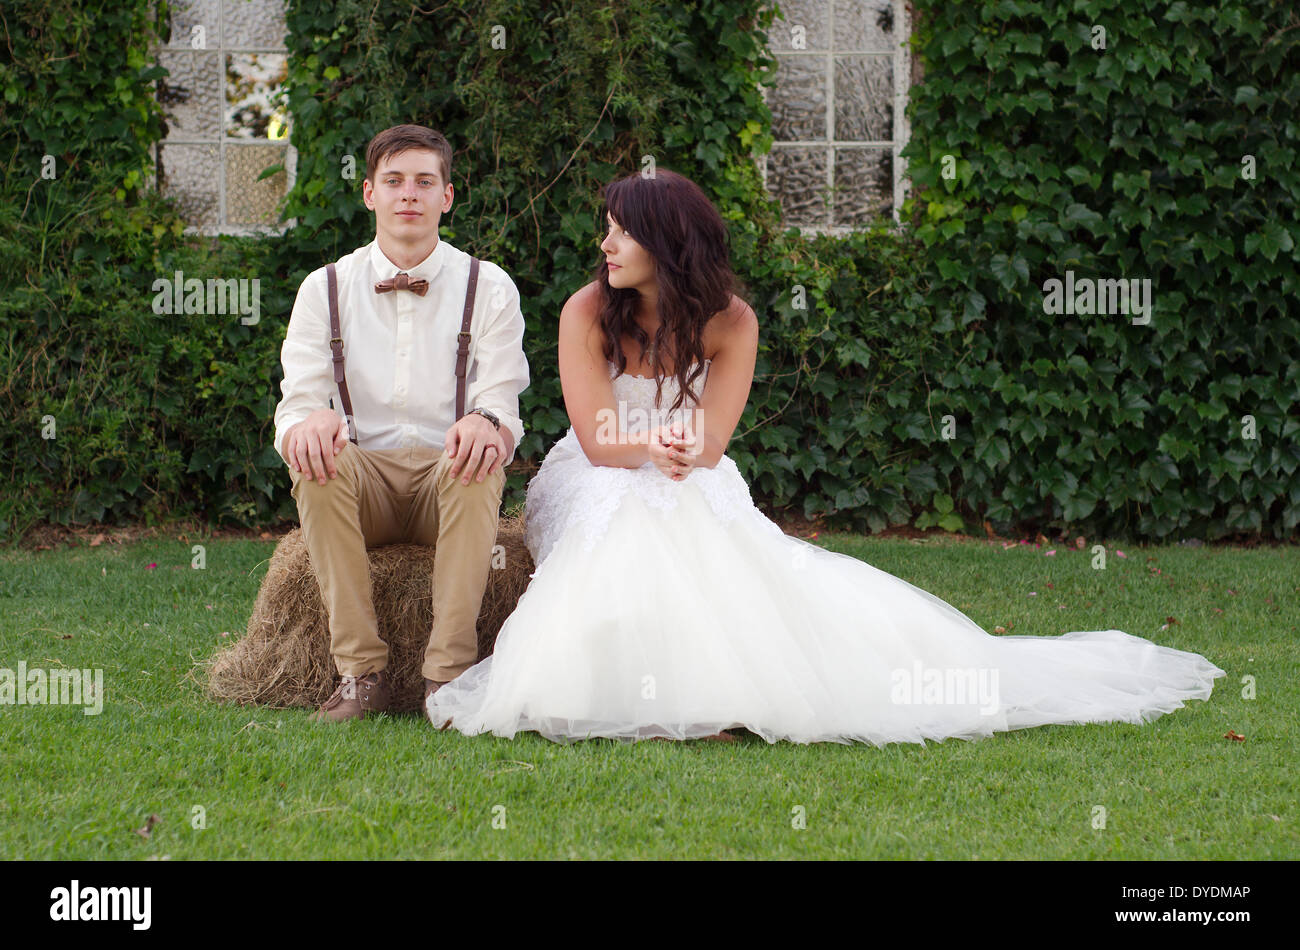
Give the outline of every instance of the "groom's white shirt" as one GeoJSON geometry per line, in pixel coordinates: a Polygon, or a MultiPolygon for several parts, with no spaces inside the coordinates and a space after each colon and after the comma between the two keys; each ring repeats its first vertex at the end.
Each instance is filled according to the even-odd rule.
{"type": "MultiPolygon", "coordinates": [[[[345,374],[352,404],[358,446],[367,449],[431,446],[441,451],[448,428],[455,422],[455,359],[471,256],[440,239],[431,255],[405,273],[430,282],[424,297],[409,291],[375,292],[374,284],[400,272],[374,241],[341,259],[336,265],[345,374]]],[[[471,341],[466,374],[466,411],[477,407],[491,410],[513,434],[516,448],[523,436],[517,397],[529,384],[529,371],[522,347],[524,324],[517,290],[509,276],[495,263],[481,261],[471,329],[471,341]]],[[[275,450],[282,455],[286,430],[332,400],[342,416],[342,402],[333,379],[326,269],[322,267],[309,275],[298,291],[281,354],[284,375],[281,399],[275,413],[275,450]]]]}

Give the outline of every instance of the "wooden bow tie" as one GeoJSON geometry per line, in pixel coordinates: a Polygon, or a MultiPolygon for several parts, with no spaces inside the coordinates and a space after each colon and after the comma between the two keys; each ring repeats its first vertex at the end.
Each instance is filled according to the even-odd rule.
{"type": "Polygon", "coordinates": [[[424,279],[411,279],[407,273],[398,273],[395,277],[378,282],[374,285],[375,293],[384,293],[396,290],[409,290],[421,296],[426,295],[429,285],[428,281],[424,279]]]}

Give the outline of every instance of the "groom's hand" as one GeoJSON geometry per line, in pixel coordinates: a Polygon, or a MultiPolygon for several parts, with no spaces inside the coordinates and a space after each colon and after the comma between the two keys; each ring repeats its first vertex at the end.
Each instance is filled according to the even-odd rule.
{"type": "Polygon", "coordinates": [[[468,485],[472,477],[479,483],[501,467],[507,453],[507,447],[501,433],[488,420],[478,413],[471,413],[463,416],[448,429],[445,444],[448,453],[454,460],[449,472],[453,479],[461,476],[463,484],[468,485]]]}
{"type": "Polygon", "coordinates": [[[323,484],[337,475],[334,458],[350,440],[347,420],[331,409],[323,408],[315,411],[304,420],[289,429],[284,440],[284,457],[287,464],[295,471],[304,473],[323,484]]]}

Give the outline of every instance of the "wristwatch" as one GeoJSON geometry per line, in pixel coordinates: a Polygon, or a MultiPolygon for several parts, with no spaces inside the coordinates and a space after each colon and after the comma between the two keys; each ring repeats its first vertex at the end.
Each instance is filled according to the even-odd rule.
{"type": "Polygon", "coordinates": [[[470,410],[468,414],[479,414],[492,423],[498,431],[500,427],[500,421],[498,416],[489,410],[477,407],[470,410]]]}

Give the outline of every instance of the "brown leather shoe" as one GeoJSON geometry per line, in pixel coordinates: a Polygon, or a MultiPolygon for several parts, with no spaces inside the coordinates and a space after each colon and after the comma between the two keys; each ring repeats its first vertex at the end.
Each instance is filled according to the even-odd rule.
{"type": "Polygon", "coordinates": [[[313,721],[340,721],[363,718],[367,715],[387,711],[390,702],[391,690],[387,672],[382,670],[359,676],[343,676],[335,691],[312,717],[313,721]]]}
{"type": "Polygon", "coordinates": [[[428,708],[428,700],[437,690],[446,685],[446,682],[441,682],[425,678],[424,708],[425,716],[433,725],[441,730],[445,730],[450,727],[451,720],[441,723],[435,722],[432,717],[428,708]]]}

